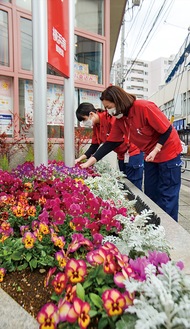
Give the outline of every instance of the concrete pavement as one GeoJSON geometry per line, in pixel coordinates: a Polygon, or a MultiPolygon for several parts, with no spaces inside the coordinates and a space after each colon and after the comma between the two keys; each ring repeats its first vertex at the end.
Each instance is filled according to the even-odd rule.
{"type": "Polygon", "coordinates": [[[188,157],[187,160],[187,166],[185,172],[182,173],[182,182],[180,191],[179,208],[179,212],[178,221],[181,226],[190,233],[190,157],[188,157]]]}

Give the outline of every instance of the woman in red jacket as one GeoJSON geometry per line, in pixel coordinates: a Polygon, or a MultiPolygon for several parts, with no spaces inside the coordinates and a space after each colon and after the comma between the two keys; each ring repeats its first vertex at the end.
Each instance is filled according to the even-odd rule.
{"type": "Polygon", "coordinates": [[[103,91],[100,99],[110,115],[115,116],[116,119],[106,142],[100,148],[82,167],[86,168],[100,159],[98,152],[104,156],[111,151],[111,144],[121,141],[123,134],[127,135],[130,142],[134,143],[140,150],[144,152],[144,192],[149,197],[175,220],[178,221],[178,212],[179,194],[181,182],[181,160],[180,155],[182,148],[178,133],[161,110],[152,102],[144,100],[136,100],[136,96],[126,92],[121,88],[117,86],[110,86],[103,91]]]}
{"type": "MultiPolygon", "coordinates": [[[[76,115],[79,122],[81,122],[81,126],[86,127],[93,127],[92,143],[87,151],[81,156],[75,160],[75,163],[78,163],[85,159],[89,159],[97,150],[102,143],[106,142],[107,139],[111,130],[112,125],[116,119],[108,114],[107,111],[100,110],[94,108],[93,104],[85,102],[86,103],[81,103],[76,111],[76,115]]],[[[124,172],[127,177],[134,185],[140,189],[142,189],[143,169],[143,162],[144,164],[143,153],[133,144],[129,145],[128,141],[126,137],[122,136],[122,140],[117,143],[113,145],[115,146],[114,150],[117,154],[119,169],[124,172]]]]}

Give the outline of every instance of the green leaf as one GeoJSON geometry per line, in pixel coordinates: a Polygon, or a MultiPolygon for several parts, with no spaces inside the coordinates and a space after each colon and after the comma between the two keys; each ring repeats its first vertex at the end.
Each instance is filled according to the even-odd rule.
{"type": "Polygon", "coordinates": [[[84,282],[83,285],[84,289],[88,288],[89,287],[93,284],[93,281],[92,280],[88,280],[84,282]]]}
{"type": "Polygon", "coordinates": [[[106,327],[108,324],[108,319],[106,318],[101,318],[98,323],[98,329],[102,329],[106,328],[106,327]]]}
{"type": "Polygon", "coordinates": [[[102,284],[102,283],[105,279],[105,277],[97,277],[96,280],[98,284],[98,285],[102,284]]]}
{"type": "Polygon", "coordinates": [[[29,264],[31,268],[32,269],[38,268],[37,267],[37,265],[38,263],[36,259],[32,259],[29,263],[29,264]]]}
{"type": "Polygon", "coordinates": [[[46,256],[46,253],[43,249],[41,252],[41,256],[44,257],[46,256]]]}
{"type": "Polygon", "coordinates": [[[89,296],[94,305],[98,307],[99,308],[103,307],[102,306],[102,299],[100,298],[101,297],[93,293],[90,293],[89,296]]]}
{"type": "Polygon", "coordinates": [[[89,313],[90,317],[93,317],[97,315],[99,313],[97,311],[90,309],[89,313]]]}
{"type": "Polygon", "coordinates": [[[25,257],[28,262],[30,261],[32,257],[32,253],[27,253],[25,257]]]}
{"type": "Polygon", "coordinates": [[[76,291],[77,295],[80,299],[84,301],[85,299],[85,291],[83,287],[80,283],[77,283],[76,287],[76,291]]]}
{"type": "Polygon", "coordinates": [[[57,304],[60,298],[60,296],[58,296],[54,291],[53,294],[51,296],[51,300],[57,302],[57,304]]]}
{"type": "Polygon", "coordinates": [[[21,260],[22,258],[22,251],[17,251],[13,252],[13,253],[11,257],[11,259],[17,261],[17,260],[21,260]]]}
{"type": "Polygon", "coordinates": [[[27,268],[28,267],[28,263],[26,262],[23,263],[23,264],[17,267],[18,271],[21,271],[27,268]]]}

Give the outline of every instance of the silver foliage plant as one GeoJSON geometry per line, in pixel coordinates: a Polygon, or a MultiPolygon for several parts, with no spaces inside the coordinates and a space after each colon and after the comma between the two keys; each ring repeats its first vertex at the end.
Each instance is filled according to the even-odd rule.
{"type": "MultiPolygon", "coordinates": [[[[182,272],[173,260],[159,266],[159,275],[155,266],[150,264],[145,268],[146,278],[144,281],[138,281],[132,278],[126,279],[125,284],[126,290],[131,293],[135,293],[134,303],[126,309],[126,313],[116,325],[116,329],[121,329],[125,328],[132,329],[190,329],[190,277],[182,272]],[[133,321],[129,320],[128,315],[136,316],[133,321]]],[[[124,228],[118,237],[114,236],[109,236],[105,237],[103,243],[109,241],[113,243],[117,246],[121,253],[129,255],[131,251],[139,252],[147,256],[149,251],[155,250],[169,253],[170,247],[165,237],[165,231],[162,225],[157,226],[153,225],[146,225],[151,214],[151,210],[145,209],[139,214],[134,214],[134,208],[135,200],[131,202],[127,200],[125,190],[121,190],[121,184],[123,177],[120,172],[114,170],[106,164],[101,162],[97,167],[102,176],[94,179],[89,178],[85,182],[90,188],[94,194],[100,196],[105,200],[113,200],[116,206],[123,206],[128,209],[127,216],[117,215],[116,218],[122,223],[124,228]]]]}
{"type": "Polygon", "coordinates": [[[109,241],[115,244],[122,253],[129,255],[131,251],[138,253],[142,253],[147,255],[150,250],[152,251],[157,250],[164,252],[169,253],[170,249],[171,249],[169,244],[167,240],[166,240],[164,227],[160,225],[156,226],[152,224],[150,225],[146,225],[147,220],[152,211],[145,209],[142,213],[136,216],[132,221],[130,217],[125,217],[121,215],[117,215],[116,218],[124,225],[124,229],[120,233],[119,237],[114,237],[108,236],[104,238],[104,242],[109,241]]]}
{"type": "Polygon", "coordinates": [[[170,261],[168,263],[164,264],[159,268],[160,274],[156,275],[156,269],[154,265],[150,264],[145,268],[146,276],[146,280],[141,282],[133,279],[127,280],[125,282],[126,290],[132,293],[134,292],[140,294],[134,301],[133,305],[128,307],[126,311],[128,313],[137,314],[137,320],[135,325],[135,329],[181,329],[190,328],[190,277],[182,272],[174,262],[170,261]]]}
{"type": "Polygon", "coordinates": [[[99,177],[90,177],[84,181],[85,183],[95,195],[100,197],[104,200],[112,200],[116,206],[127,208],[127,217],[120,215],[114,217],[123,224],[124,228],[120,234],[120,237],[110,236],[105,237],[103,242],[109,241],[115,244],[122,253],[128,254],[132,251],[137,252],[142,252],[145,254],[150,250],[156,250],[169,252],[170,247],[165,238],[165,229],[160,224],[157,228],[155,225],[145,225],[150,218],[152,211],[146,209],[141,212],[141,214],[136,214],[134,207],[136,200],[129,201],[127,198],[128,192],[122,188],[125,175],[118,170],[113,169],[107,162],[102,160],[96,164],[96,169],[102,175],[99,177]]]}
{"type": "Polygon", "coordinates": [[[113,201],[116,206],[121,207],[126,207],[129,215],[134,213],[134,206],[137,200],[128,200],[127,197],[130,193],[130,191],[124,190],[123,185],[125,181],[126,176],[119,170],[113,168],[107,161],[101,160],[95,164],[96,170],[102,176],[98,177],[90,177],[84,181],[86,185],[88,185],[91,190],[95,195],[100,197],[104,200],[109,200],[113,201]]]}

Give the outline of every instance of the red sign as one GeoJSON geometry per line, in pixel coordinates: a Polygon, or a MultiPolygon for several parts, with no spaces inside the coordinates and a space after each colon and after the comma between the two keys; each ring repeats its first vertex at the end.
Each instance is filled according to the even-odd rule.
{"type": "Polygon", "coordinates": [[[48,41],[48,62],[53,68],[61,73],[68,78],[70,74],[69,69],[69,0],[48,0],[48,41]]]}

